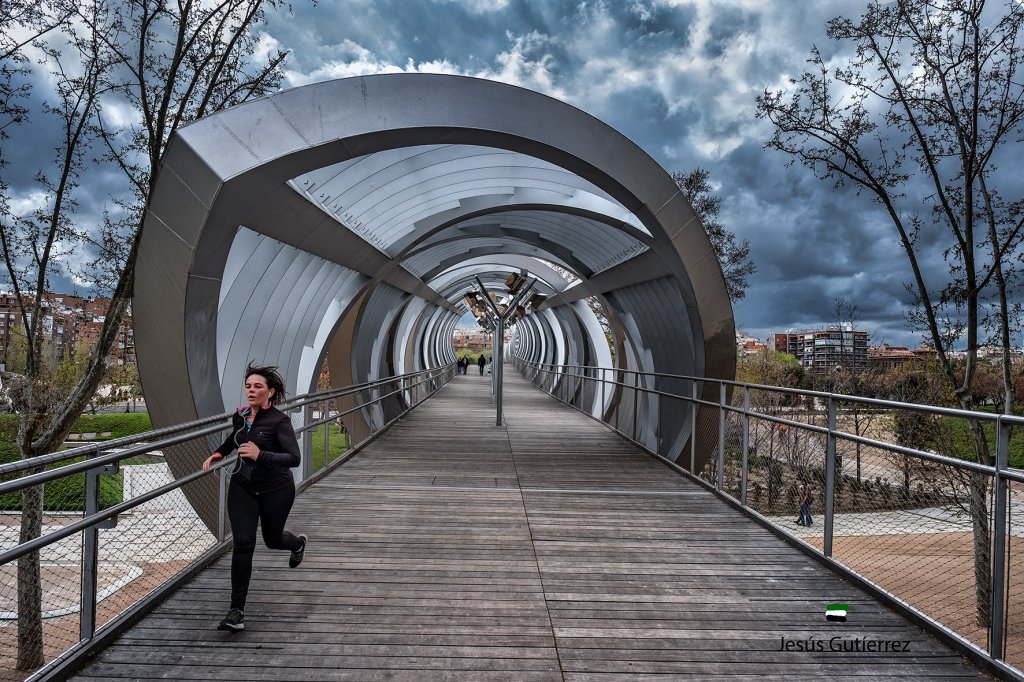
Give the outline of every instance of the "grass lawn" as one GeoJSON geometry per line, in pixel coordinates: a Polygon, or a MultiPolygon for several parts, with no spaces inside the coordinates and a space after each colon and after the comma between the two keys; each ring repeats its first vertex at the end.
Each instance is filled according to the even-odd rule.
{"type": "MultiPolygon", "coordinates": [[[[330,433],[329,442],[330,448],[329,461],[334,462],[346,452],[346,440],[345,436],[337,425],[330,423],[330,433]]],[[[318,471],[325,467],[324,454],[324,429],[322,425],[314,429],[312,437],[313,470],[318,471]]]]}
{"type": "MultiPolygon", "coordinates": [[[[70,431],[77,434],[97,433],[96,441],[83,441],[83,443],[98,442],[146,432],[153,429],[148,414],[139,413],[82,414],[70,431]],[[110,432],[106,437],[99,435],[110,432]]],[[[84,507],[85,473],[81,473],[47,483],[44,487],[44,509],[48,511],[82,511],[84,507]]],[[[0,414],[0,463],[17,461],[19,457],[16,442],[17,438],[18,416],[11,414],[0,414]]],[[[101,508],[106,508],[123,500],[122,473],[101,479],[101,508]]],[[[0,496],[0,510],[17,510],[21,508],[21,496],[18,492],[0,496]]],[[[62,466],[82,460],[77,459],[56,464],[50,468],[62,466]]]]}

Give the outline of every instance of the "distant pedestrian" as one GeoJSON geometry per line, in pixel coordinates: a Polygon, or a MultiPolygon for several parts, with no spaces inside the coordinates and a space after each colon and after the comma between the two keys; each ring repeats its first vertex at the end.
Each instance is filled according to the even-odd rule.
{"type": "Polygon", "coordinates": [[[799,512],[798,525],[807,526],[812,526],[812,519],[810,513],[810,509],[812,498],[810,487],[807,482],[806,478],[801,477],[799,491],[799,512]]]}
{"type": "Polygon", "coordinates": [[[481,376],[483,376],[486,363],[486,359],[482,353],[478,359],[477,363],[479,368],[479,372],[481,376]]]}
{"type": "Polygon", "coordinates": [[[285,398],[285,387],[276,367],[257,367],[250,364],[245,373],[246,406],[240,407],[232,417],[232,433],[203,464],[204,470],[237,448],[238,456],[229,484],[227,508],[233,534],[233,547],[231,565],[231,598],[229,612],[217,627],[221,630],[238,631],[244,629],[244,610],[252,572],[252,562],[256,544],[257,523],[261,526],[264,543],[271,549],[290,551],[289,567],[297,567],[303,560],[307,537],[293,534],[284,528],[295,497],[294,481],[290,469],[301,463],[298,443],[289,417],[273,405],[285,398]]]}

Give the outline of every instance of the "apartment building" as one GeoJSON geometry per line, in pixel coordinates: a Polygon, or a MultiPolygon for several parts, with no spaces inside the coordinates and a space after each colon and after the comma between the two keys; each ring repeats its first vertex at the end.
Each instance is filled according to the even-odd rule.
{"type": "Polygon", "coordinates": [[[856,330],[847,325],[809,331],[778,333],[774,335],[775,351],[787,353],[796,357],[806,372],[821,373],[834,371],[838,369],[859,372],[867,370],[869,365],[868,350],[868,332],[856,330]]]}
{"type": "MultiPolygon", "coordinates": [[[[43,294],[43,302],[41,308],[40,335],[56,356],[72,354],[82,345],[89,350],[97,343],[110,299],[101,297],[92,298],[68,294],[47,292],[43,294]]],[[[0,292],[0,363],[7,364],[17,338],[25,335],[21,307],[16,296],[10,292],[0,292]]],[[[134,335],[130,313],[122,322],[116,340],[108,358],[108,364],[124,365],[135,362],[134,335]]],[[[33,295],[26,295],[26,308],[30,308],[35,299],[33,295]]]]}

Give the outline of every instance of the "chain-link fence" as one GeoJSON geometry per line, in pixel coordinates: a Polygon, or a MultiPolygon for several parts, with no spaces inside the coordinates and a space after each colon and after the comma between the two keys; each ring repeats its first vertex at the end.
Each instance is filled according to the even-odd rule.
{"type": "Polygon", "coordinates": [[[603,421],[631,441],[688,469],[711,488],[731,498],[932,620],[936,625],[972,643],[981,655],[1024,668],[1024,503],[1024,471],[1010,467],[1009,453],[1024,454],[1024,418],[710,379],[515,362],[526,378],[570,405],[592,413],[593,395],[613,395],[611,403],[602,406],[603,421]],[[676,406],[694,437],[670,452],[662,439],[644,438],[642,413],[646,395],[676,406]],[[601,389],[567,389],[564,377],[575,377],[601,385],[601,389]]]}
{"type": "MultiPolygon", "coordinates": [[[[0,680],[22,680],[39,670],[52,671],[71,655],[85,653],[90,642],[125,615],[228,547],[230,532],[226,515],[226,486],[237,459],[233,455],[204,473],[200,465],[223,439],[231,419],[231,413],[105,443],[99,442],[31,460],[0,465],[0,680]],[[192,463],[175,470],[169,463],[192,463]]],[[[307,482],[336,464],[447,382],[455,374],[452,366],[297,398],[279,407],[293,417],[303,456],[298,478],[307,482]],[[388,421],[366,431],[355,444],[348,427],[354,420],[372,424],[371,410],[382,401],[390,401],[388,421]]]]}

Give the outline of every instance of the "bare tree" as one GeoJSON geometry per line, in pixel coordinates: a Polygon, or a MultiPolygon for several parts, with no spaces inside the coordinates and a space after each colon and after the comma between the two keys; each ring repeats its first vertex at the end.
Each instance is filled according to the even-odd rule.
{"type": "MultiPolygon", "coordinates": [[[[26,216],[13,219],[0,225],[0,248],[21,314],[26,340],[25,372],[14,393],[14,406],[21,414],[18,426],[18,441],[22,456],[26,458],[56,449],[61,440],[42,437],[46,450],[34,449],[40,430],[45,431],[50,417],[63,398],[55,389],[52,371],[56,365],[44,356],[43,325],[48,306],[45,295],[47,280],[62,255],[79,241],[72,220],[76,207],[76,190],[92,137],[90,124],[99,106],[103,71],[110,66],[103,58],[99,41],[75,37],[66,23],[60,31],[69,41],[58,48],[43,44],[39,46],[47,61],[55,84],[52,101],[44,102],[44,111],[59,122],[60,137],[55,143],[52,164],[36,173],[36,182],[49,200],[26,216]],[[79,72],[70,71],[68,65],[82,68],[79,72]]],[[[18,560],[18,669],[34,669],[43,663],[40,562],[38,553],[31,553],[18,560]]],[[[23,491],[20,543],[39,537],[42,527],[43,488],[36,486],[23,491]]],[[[59,436],[62,440],[72,422],[71,417],[59,436]]]]}
{"type": "MultiPolygon", "coordinates": [[[[833,300],[834,322],[840,330],[840,364],[836,371],[829,375],[833,383],[829,390],[834,393],[843,393],[851,395],[864,395],[865,377],[866,366],[858,361],[855,330],[861,319],[860,311],[857,305],[847,299],[840,297],[833,300]]],[[[878,411],[857,402],[849,402],[843,407],[841,416],[846,423],[843,427],[852,426],[854,435],[860,437],[865,435],[873,425],[878,415],[878,411]]],[[[851,442],[844,439],[838,439],[836,450],[836,473],[842,475],[845,452],[852,448],[855,460],[856,481],[860,482],[862,478],[862,467],[863,445],[858,441],[851,442]]],[[[866,343],[871,344],[870,334],[866,343]]]]}
{"type": "MultiPolygon", "coordinates": [[[[790,429],[787,425],[768,420],[757,420],[753,421],[750,436],[750,447],[765,464],[768,508],[774,508],[779,500],[783,482],[783,461],[798,468],[809,464],[812,454],[799,433],[800,429],[790,429]]],[[[746,383],[785,387],[798,387],[801,381],[801,371],[798,361],[793,356],[768,350],[763,350],[757,353],[739,358],[737,369],[737,379],[746,383]]],[[[776,418],[787,417],[793,419],[795,409],[801,412],[800,417],[805,416],[799,408],[799,401],[795,401],[789,394],[767,390],[752,390],[750,394],[751,405],[756,412],[776,418]]],[[[734,393],[734,399],[739,399],[740,392],[734,393]]]]}
{"type": "Polygon", "coordinates": [[[710,182],[710,174],[706,169],[696,168],[688,173],[674,172],[672,177],[699,217],[711,242],[722,268],[730,300],[734,303],[744,298],[750,275],[756,272],[756,266],[749,256],[750,250],[749,240],[737,240],[734,233],[730,231],[720,222],[721,206],[721,197],[716,194],[710,182]]]}
{"type": "MultiPolygon", "coordinates": [[[[961,407],[972,410],[978,351],[987,325],[1003,349],[1004,409],[1012,413],[1014,399],[1009,363],[1010,331],[1017,324],[1011,301],[1024,225],[1023,197],[1005,194],[1016,191],[1014,174],[999,171],[1000,152],[1020,138],[1024,116],[1024,88],[1019,77],[1021,29],[1024,24],[1024,6],[1013,0],[989,8],[984,0],[899,0],[887,3],[871,2],[858,22],[840,16],[827,24],[828,37],[854,45],[854,53],[843,65],[832,67],[814,47],[809,62],[813,68],[792,81],[791,93],[766,91],[757,101],[759,115],[774,123],[775,131],[767,146],[787,153],[826,180],[849,185],[874,199],[883,209],[897,233],[913,277],[907,287],[914,301],[912,322],[924,329],[937,352],[940,366],[961,407]],[[937,243],[943,247],[949,270],[946,277],[922,264],[924,250],[937,243]],[[965,343],[968,357],[963,374],[958,377],[949,353],[953,343],[965,343]]],[[[988,494],[987,477],[974,475],[972,494],[978,624],[989,623],[990,573],[988,494]]],[[[993,460],[980,421],[971,422],[976,460],[989,465],[993,460]]]]}
{"type": "MultiPolygon", "coordinates": [[[[279,6],[274,0],[223,0],[216,2],[145,0],[95,0],[65,6],[73,15],[60,25],[61,40],[44,44],[42,30],[36,40],[58,85],[46,112],[61,122],[62,138],[56,141],[56,163],[39,171],[38,184],[46,190],[50,202],[31,215],[0,223],[0,235],[7,275],[21,303],[27,341],[26,371],[17,398],[22,415],[17,442],[23,459],[55,451],[98,387],[131,299],[136,254],[144,209],[169,138],[183,123],[275,90],[279,85],[284,52],[257,60],[257,38],[253,30],[263,19],[265,8],[279,6]],[[68,268],[68,248],[88,247],[94,257],[79,272],[92,278],[95,286],[113,289],[98,340],[74,389],[58,396],[49,390],[39,330],[49,275],[68,268]],[[103,158],[122,170],[128,184],[100,225],[75,228],[77,182],[93,143],[103,149],[103,158]],[[115,125],[105,110],[127,105],[136,117],[128,125],[115,125]],[[73,72],[63,67],[74,59],[82,66],[73,72]]],[[[34,669],[43,663],[38,553],[32,553],[19,562],[19,669],[34,669]]],[[[21,541],[37,538],[41,531],[42,491],[35,487],[24,492],[21,541]]],[[[62,6],[53,0],[44,15],[64,17],[62,6]]]]}

